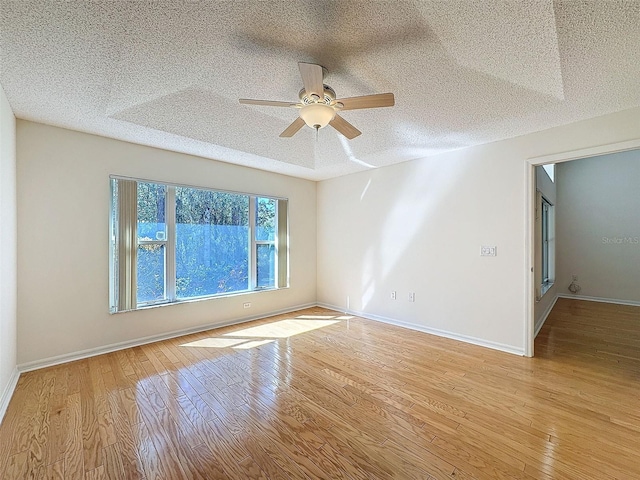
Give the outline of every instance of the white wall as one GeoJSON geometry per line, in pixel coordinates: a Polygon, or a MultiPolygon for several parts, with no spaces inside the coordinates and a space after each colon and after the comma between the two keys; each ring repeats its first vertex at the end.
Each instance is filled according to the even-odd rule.
{"type": "Polygon", "coordinates": [[[17,120],[18,254],[18,365],[160,334],[211,324],[220,324],[249,316],[257,316],[316,302],[316,186],[314,182],[142,146],[30,122],[17,120]],[[109,174],[285,197],[289,198],[290,236],[290,278],[291,288],[187,303],[112,315],[108,314],[108,222],[110,191],[109,174]],[[253,303],[250,310],[243,309],[243,301],[253,303]]]}
{"type": "Polygon", "coordinates": [[[570,283],[572,274],[578,275],[578,283],[582,288],[578,295],[636,302],[640,302],[640,150],[619,153],[568,162],[557,165],[557,182],[559,206],[556,210],[558,226],[557,231],[560,247],[558,254],[558,271],[559,293],[571,295],[567,288],[570,283]]]}
{"type": "Polygon", "coordinates": [[[524,351],[526,299],[525,278],[531,267],[525,245],[528,217],[526,206],[526,159],[535,157],[640,138],[640,107],[622,112],[487,145],[479,146],[321,182],[318,187],[318,299],[320,303],[345,308],[347,296],[352,311],[378,317],[520,353],[524,351]],[[480,257],[480,245],[497,245],[497,257],[480,257]],[[416,303],[407,302],[408,291],[416,292],[416,303]],[[391,290],[399,292],[397,301],[390,298],[391,290]]]}
{"type": "Polygon", "coordinates": [[[17,299],[16,282],[16,234],[17,230],[16,221],[16,163],[15,140],[16,121],[3,89],[0,85],[0,421],[17,376],[16,369],[16,303],[17,299]]]}
{"type": "Polygon", "coordinates": [[[316,230],[316,185],[311,182],[19,120],[17,124],[18,232],[18,364],[22,364],[167,332],[232,321],[248,315],[241,304],[248,299],[253,303],[250,315],[260,315],[317,301],[343,308],[349,296],[351,310],[521,353],[524,345],[525,277],[530,267],[524,246],[527,217],[525,205],[525,159],[640,138],[640,107],[615,114],[504,141],[326,181],[317,184],[317,235],[316,230]],[[289,197],[290,203],[292,289],[216,299],[113,315],[108,314],[108,246],[109,174],[115,174],[289,197]],[[497,258],[478,256],[480,245],[497,245],[497,258]],[[406,301],[408,291],[416,291],[416,303],[406,301]],[[390,290],[398,291],[398,300],[390,300],[390,290]]]}

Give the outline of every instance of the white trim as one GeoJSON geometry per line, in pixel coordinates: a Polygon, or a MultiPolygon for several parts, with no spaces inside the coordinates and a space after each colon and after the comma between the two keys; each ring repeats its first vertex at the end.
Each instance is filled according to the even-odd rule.
{"type": "Polygon", "coordinates": [[[177,228],[176,223],[176,186],[166,186],[165,207],[165,220],[166,230],[165,253],[165,298],[176,302],[176,284],[177,280],[176,271],[176,232],[177,228]]]}
{"type": "Polygon", "coordinates": [[[12,397],[19,379],[20,374],[17,368],[14,369],[8,383],[0,396],[0,423],[2,422],[10,401],[12,397]]]}
{"type": "Polygon", "coordinates": [[[131,180],[144,183],[152,183],[176,187],[190,188],[202,190],[216,191],[221,193],[236,194],[242,195],[271,198],[280,200],[288,200],[288,197],[284,197],[274,196],[270,194],[245,192],[241,191],[229,190],[213,186],[208,186],[196,184],[184,184],[161,180],[157,180],[146,178],[135,177],[115,174],[110,174],[109,179],[116,179],[131,180]]]}
{"type": "Polygon", "coordinates": [[[540,319],[536,322],[535,326],[534,335],[534,339],[538,335],[541,329],[546,321],[548,317],[555,305],[560,295],[556,295],[554,299],[550,304],[549,306],[540,319]]]}
{"type": "Polygon", "coordinates": [[[534,271],[535,259],[534,249],[535,241],[535,212],[537,195],[535,181],[535,166],[529,162],[525,162],[525,179],[526,183],[525,194],[526,195],[525,202],[525,236],[524,240],[525,248],[525,263],[524,267],[525,281],[525,307],[524,336],[523,343],[525,356],[530,357],[534,357],[534,313],[536,296],[535,287],[535,275],[534,271]]]}
{"type": "Polygon", "coordinates": [[[540,165],[554,163],[560,163],[573,160],[597,156],[621,152],[640,148],[640,139],[629,140],[631,141],[620,142],[570,151],[530,158],[529,163],[536,165],[540,165]]]}
{"type": "Polygon", "coordinates": [[[17,366],[17,371],[22,373],[91,357],[151,343],[209,330],[243,323],[276,315],[284,314],[299,310],[316,306],[315,302],[310,303],[275,311],[268,312],[218,323],[209,324],[136,339],[112,344],[42,359],[21,364],[17,366]]]}
{"type": "Polygon", "coordinates": [[[257,197],[253,196],[249,196],[249,216],[248,247],[249,251],[248,260],[248,273],[250,289],[255,290],[257,286],[257,249],[256,245],[257,225],[256,226],[257,216],[256,211],[257,197]]]}
{"type": "Polygon", "coordinates": [[[558,294],[559,299],[560,298],[574,299],[579,300],[606,303],[622,305],[633,306],[640,306],[640,301],[628,300],[615,299],[602,297],[598,297],[578,295],[558,294]]]}
{"type": "Polygon", "coordinates": [[[433,335],[472,344],[521,356],[525,354],[524,349],[496,342],[486,340],[475,337],[459,334],[447,331],[423,326],[369,313],[349,310],[345,310],[341,307],[322,303],[317,303],[318,306],[345,313],[376,321],[414,330],[433,335]]]}

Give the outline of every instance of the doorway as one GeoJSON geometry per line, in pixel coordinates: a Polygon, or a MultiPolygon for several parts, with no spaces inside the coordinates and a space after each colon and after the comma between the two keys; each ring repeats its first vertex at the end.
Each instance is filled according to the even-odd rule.
{"type": "Polygon", "coordinates": [[[527,254],[525,273],[526,299],[526,304],[524,336],[525,355],[530,357],[534,356],[534,340],[537,333],[535,326],[535,307],[539,291],[536,279],[536,265],[538,261],[536,235],[536,206],[539,199],[536,186],[536,166],[556,164],[575,160],[640,149],[640,139],[630,141],[550,155],[531,158],[525,163],[527,185],[525,202],[527,219],[526,224],[525,250],[527,254]]]}

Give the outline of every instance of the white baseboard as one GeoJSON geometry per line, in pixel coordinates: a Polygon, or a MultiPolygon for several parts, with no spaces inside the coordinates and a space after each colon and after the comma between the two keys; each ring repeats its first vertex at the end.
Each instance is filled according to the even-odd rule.
{"type": "Polygon", "coordinates": [[[552,310],[556,303],[560,295],[556,295],[554,299],[549,306],[540,319],[535,325],[534,334],[534,338],[536,338],[547,319],[552,310]]]}
{"type": "Polygon", "coordinates": [[[0,396],[0,423],[2,422],[10,401],[12,397],[18,381],[20,374],[17,368],[14,368],[12,374],[6,387],[0,396]]]}
{"type": "Polygon", "coordinates": [[[615,304],[631,306],[640,306],[640,301],[625,300],[600,297],[585,296],[581,295],[576,295],[558,294],[558,298],[563,298],[580,300],[615,304]]]}
{"type": "Polygon", "coordinates": [[[316,306],[316,303],[309,303],[284,309],[236,319],[220,323],[203,325],[191,328],[145,337],[84,350],[19,364],[17,367],[17,372],[26,372],[70,362],[129,348],[165,340],[204,331],[243,323],[276,315],[284,314],[299,310],[316,306]]]}
{"type": "Polygon", "coordinates": [[[524,349],[496,342],[486,340],[475,337],[459,334],[443,330],[428,327],[368,313],[348,310],[346,310],[342,307],[321,303],[317,303],[318,306],[361,317],[418,331],[425,333],[447,338],[484,347],[517,355],[524,356],[524,349]]]}

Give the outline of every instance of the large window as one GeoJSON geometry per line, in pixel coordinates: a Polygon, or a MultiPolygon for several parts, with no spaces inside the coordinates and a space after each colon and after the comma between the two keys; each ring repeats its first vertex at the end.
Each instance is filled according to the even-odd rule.
{"type": "Polygon", "coordinates": [[[226,294],[286,287],[288,282],[287,241],[287,201],[282,199],[118,178],[112,178],[111,250],[111,312],[122,311],[151,305],[226,294]]]}

